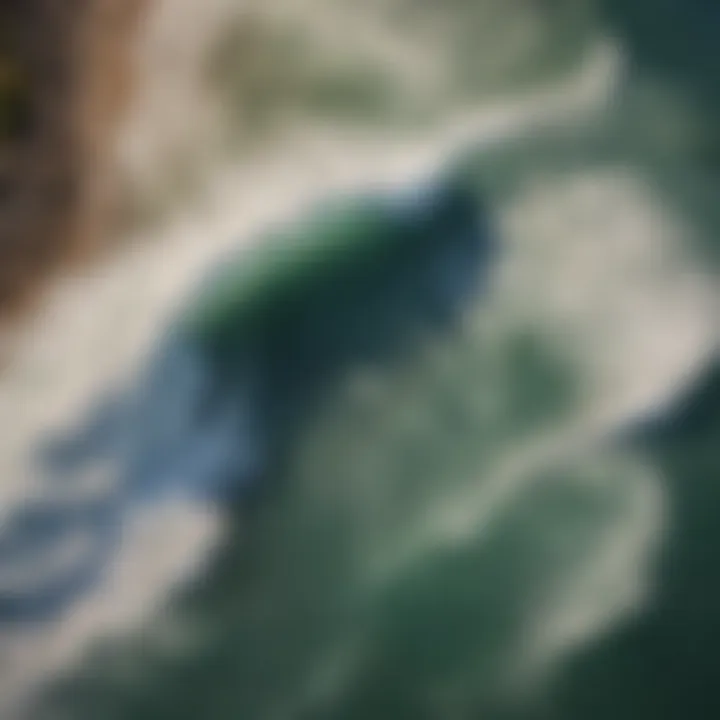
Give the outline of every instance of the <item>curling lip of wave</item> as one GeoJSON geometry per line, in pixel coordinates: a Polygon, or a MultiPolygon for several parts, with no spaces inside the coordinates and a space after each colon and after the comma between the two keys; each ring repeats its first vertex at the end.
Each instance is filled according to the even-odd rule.
{"type": "MultiPolygon", "coordinates": [[[[100,405],[99,422],[92,418],[78,436],[45,456],[51,486],[71,485],[90,462],[106,462],[117,468],[115,482],[104,498],[60,504],[33,505],[0,532],[0,583],[3,579],[2,562],[38,564],[58,544],[84,532],[93,550],[79,553],[78,567],[68,567],[66,576],[51,573],[46,586],[0,590],[0,621],[38,620],[65,611],[68,605],[102,579],[114,549],[121,543],[126,516],[140,504],[157,502],[173,495],[191,503],[221,503],[234,496],[241,498],[249,485],[266,482],[267,453],[277,454],[272,435],[277,433],[271,409],[257,406],[266,399],[282,408],[281,415],[287,415],[287,405],[296,403],[301,414],[294,412],[289,422],[303,423],[302,411],[307,389],[363,360],[358,354],[383,348],[383,354],[393,353],[413,322],[436,326],[449,325],[466,301],[480,289],[480,277],[490,272],[488,246],[495,243],[493,231],[475,200],[475,192],[452,178],[442,177],[421,192],[422,199],[402,196],[397,204],[379,196],[367,212],[378,219],[361,232],[359,218],[348,205],[346,218],[327,224],[328,238],[311,222],[310,252],[325,253],[327,239],[342,244],[347,233],[353,245],[342,245],[325,278],[319,271],[304,280],[306,294],[283,296],[287,284],[297,291],[297,284],[282,275],[272,287],[260,287],[260,301],[270,293],[280,294],[276,301],[284,307],[280,317],[305,302],[307,315],[301,335],[288,346],[278,339],[290,330],[282,323],[276,328],[271,317],[260,316],[262,338],[244,337],[242,321],[247,315],[234,299],[244,298],[241,274],[247,275],[246,259],[231,268],[231,297],[221,294],[219,333],[234,345],[240,343],[243,356],[261,354],[255,365],[258,372],[248,376],[248,368],[231,357],[231,378],[216,367],[204,332],[199,335],[172,333],[130,401],[116,400],[117,407],[100,405]],[[337,292],[344,279],[333,277],[348,267],[345,257],[381,240],[386,241],[375,252],[381,262],[369,265],[357,292],[342,300],[337,292]],[[365,302],[369,289],[382,315],[365,317],[369,303],[365,302]],[[406,306],[407,296],[423,302],[416,311],[406,306]],[[338,354],[336,346],[350,340],[349,347],[338,354]],[[305,366],[302,374],[294,367],[300,362],[305,366]],[[379,211],[388,208],[381,222],[379,211]]],[[[272,285],[273,279],[256,268],[249,271],[272,285]]],[[[349,283],[356,287],[358,270],[353,264],[349,283]]],[[[191,301],[191,306],[205,302],[203,296],[191,301]]],[[[285,268],[286,259],[272,260],[285,268]]],[[[250,304],[249,313],[262,312],[250,304]]]]}

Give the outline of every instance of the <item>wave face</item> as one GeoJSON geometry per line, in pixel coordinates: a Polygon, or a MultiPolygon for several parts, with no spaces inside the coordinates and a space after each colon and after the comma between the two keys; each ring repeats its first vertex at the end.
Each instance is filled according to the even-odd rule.
{"type": "MultiPolygon", "coordinates": [[[[324,258],[332,249],[321,246],[312,258],[297,261],[297,269],[264,288],[257,309],[236,307],[232,294],[206,317],[223,316],[217,329],[198,328],[195,333],[171,330],[137,386],[101,403],[69,437],[50,442],[40,457],[47,477],[41,499],[14,514],[0,532],[0,574],[7,586],[0,594],[0,622],[37,621],[57,615],[101,578],[121,540],[128,513],[175,497],[191,504],[222,507],[265,491],[292,438],[310,418],[326,390],[363,365],[385,363],[427,337],[452,327],[488,272],[491,231],[472,190],[442,182],[423,192],[421,201],[378,197],[369,212],[387,215],[386,227],[370,225],[367,238],[361,233],[333,264],[324,258]],[[57,554],[59,568],[45,584],[12,582],[14,565],[33,569],[41,578],[57,554]],[[106,464],[106,489],[82,492],[73,487],[100,463],[106,464]],[[362,247],[375,243],[378,231],[386,241],[370,252],[362,247]],[[61,548],[75,544],[75,560],[63,556],[61,548]]],[[[234,268],[223,267],[226,281],[241,289],[245,277],[252,274],[252,259],[242,258],[234,268]]],[[[357,233],[351,204],[346,219],[330,229],[339,243],[348,232],[357,233]]],[[[187,312],[213,300],[200,294],[187,312]]],[[[271,261],[283,266],[289,245],[271,261]]],[[[290,231],[288,243],[299,235],[290,231]]]]}

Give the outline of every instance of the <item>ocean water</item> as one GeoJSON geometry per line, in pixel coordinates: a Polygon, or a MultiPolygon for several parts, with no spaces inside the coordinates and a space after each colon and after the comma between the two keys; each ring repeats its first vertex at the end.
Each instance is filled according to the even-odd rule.
{"type": "Polygon", "coordinates": [[[278,16],[300,27],[321,28],[328,53],[337,52],[343,18],[364,28],[365,52],[386,68],[399,110],[341,78],[354,102],[374,102],[350,130],[344,103],[303,76],[291,102],[280,92],[264,112],[290,115],[299,128],[219,182],[216,195],[149,230],[157,246],[137,249],[58,299],[52,327],[42,323],[3,380],[4,473],[8,478],[0,535],[0,680],[9,718],[334,718],[520,719],[713,717],[719,704],[714,682],[717,639],[718,362],[716,53],[718,16],[710,2],[570,3],[369,3],[365,12],[318,2],[299,19],[276,4],[278,16]],[[309,204],[370,189],[389,195],[410,188],[447,163],[462,163],[482,201],[488,257],[439,233],[424,254],[396,257],[357,292],[346,292],[331,266],[289,267],[281,244],[271,258],[288,284],[301,273],[326,292],[258,361],[252,341],[224,372],[174,330],[207,271],[226,264],[226,252],[240,253],[252,278],[255,249],[267,229],[301,223],[309,204]],[[391,12],[418,20],[409,36],[396,29],[391,12]],[[438,107],[419,130],[403,117],[438,107]],[[457,57],[425,33],[442,28],[457,57]],[[437,80],[411,84],[417,67],[437,80]],[[422,50],[441,59],[422,67],[422,50]]]}

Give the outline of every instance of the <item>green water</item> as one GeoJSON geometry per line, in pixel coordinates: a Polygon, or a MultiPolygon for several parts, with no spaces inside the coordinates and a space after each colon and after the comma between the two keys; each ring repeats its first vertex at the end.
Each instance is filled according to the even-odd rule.
{"type": "MultiPolygon", "coordinates": [[[[617,37],[628,61],[624,86],[612,105],[591,122],[480,152],[473,158],[479,185],[498,211],[510,269],[529,272],[527,295],[514,295],[507,284],[468,308],[459,332],[424,339],[412,354],[348,372],[311,414],[302,415],[278,482],[252,513],[239,512],[232,535],[204,576],[172,610],[176,623],[195,629],[199,642],[185,653],[162,651],[149,634],[91,652],[83,671],[59,685],[47,699],[48,717],[64,707],[72,718],[443,719],[709,718],[717,716],[716,655],[720,632],[718,606],[719,412],[717,364],[693,381],[666,410],[667,423],[644,438],[624,442],[622,413],[611,427],[585,429],[594,408],[595,356],[622,366],[621,338],[600,324],[602,312],[634,282],[651,309],[637,321],[663,324],[663,292],[688,270],[712,274],[717,255],[717,44],[720,14],[709,2],[597,2],[593,32],[617,37]],[[662,264],[657,288],[618,270],[586,305],[553,317],[560,304],[541,307],[558,289],[557,275],[543,277],[586,237],[612,245],[601,224],[614,213],[644,210],[642,201],[619,207],[627,193],[612,187],[628,177],[652,199],[651,213],[679,221],[691,229],[672,236],[685,265],[662,264]],[[523,237],[553,238],[552,218],[563,213],[551,203],[561,203],[569,215],[560,243],[524,243],[523,237]],[[592,215],[570,191],[590,178],[589,191],[606,194],[592,215]],[[525,208],[536,188],[560,188],[537,218],[525,208]],[[584,347],[587,337],[612,338],[610,343],[584,347]]],[[[663,350],[642,354],[635,383],[662,363],[663,350]]],[[[636,262],[646,270],[663,252],[652,245],[636,262]]],[[[621,228],[630,244],[644,227],[634,220],[621,228]]],[[[578,264],[558,276],[570,287],[584,267],[578,264]]],[[[600,262],[577,282],[586,287],[603,272],[600,262]]],[[[563,12],[568,3],[543,2],[538,12],[563,12]]],[[[679,332],[668,316],[666,335],[679,332]]]]}

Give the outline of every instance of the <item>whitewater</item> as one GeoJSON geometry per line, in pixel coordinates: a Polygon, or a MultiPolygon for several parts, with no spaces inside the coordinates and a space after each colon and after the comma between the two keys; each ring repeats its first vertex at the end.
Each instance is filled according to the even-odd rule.
{"type": "MultiPolygon", "coordinates": [[[[127,505],[122,541],[101,582],[91,583],[60,619],[0,627],[0,693],[3,717],[33,717],[39,690],[66,676],[92,677],[96,647],[118,696],[165,669],[170,657],[191,658],[223,645],[222,630],[210,613],[169,608],[171,593],[202,576],[212,550],[228,542],[244,547],[243,527],[228,528],[226,516],[195,493],[219,464],[250,463],[263,439],[253,435],[251,417],[242,442],[222,424],[199,427],[190,416],[203,386],[203,368],[175,359],[168,330],[177,310],[200,280],[228,251],[250,245],[270,223],[293,218],[318,199],[367,187],[397,188],[426,175],[452,155],[471,147],[499,223],[503,254],[493,273],[493,292],[469,311],[461,341],[424,347],[412,368],[358,371],[309,427],[286,496],[253,541],[250,521],[246,546],[263,566],[235,621],[248,656],[236,660],[252,680],[234,709],[247,717],[293,718],[326,711],[331,717],[374,681],[374,665],[408,663],[412,652],[402,651],[398,618],[413,616],[406,594],[427,595],[426,618],[444,611],[435,586],[475,599],[479,616],[462,605],[452,611],[480,628],[462,652],[462,664],[418,669],[429,717],[465,717],[463,706],[531,693],[575,649],[642,607],[652,590],[654,563],[669,527],[661,480],[651,461],[638,452],[615,450],[605,442],[619,429],[668,408],[718,353],[718,293],[710,271],[691,250],[688,239],[704,232],[669,204],[637,158],[594,158],[591,148],[612,121],[630,78],[621,43],[606,37],[586,52],[579,68],[560,80],[477,108],[463,108],[438,127],[396,135],[303,125],[238,167],[217,169],[198,198],[137,238],[119,257],[81,277],[66,278],[39,315],[13,341],[12,361],[0,378],[0,527],[9,527],[29,499],[82,504],[108,493],[139,446],[153,442],[172,463],[163,469],[176,491],[127,505]],[[36,456],[45,439],[80,423],[97,400],[118,391],[129,395],[128,408],[112,424],[112,451],[55,498],[36,456]],[[471,583],[492,583],[496,564],[512,568],[489,598],[471,583]],[[271,690],[253,675],[252,664],[270,668],[278,685],[271,690]],[[272,652],[275,637],[291,638],[285,660],[272,652]],[[296,573],[307,577],[306,584],[292,585],[296,573]],[[294,640],[303,625],[315,632],[294,640]],[[458,577],[475,575],[464,590],[458,577]],[[408,495],[406,475],[416,478],[408,495]]],[[[6,568],[0,583],[28,582],[21,568],[6,568]]],[[[412,681],[399,674],[394,691],[412,693],[412,681]]],[[[213,717],[223,717],[222,685],[213,717]]],[[[151,469],[146,486],[161,482],[151,469]]]]}

